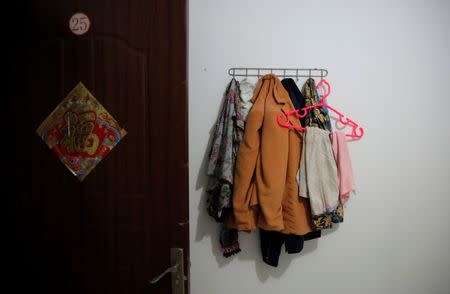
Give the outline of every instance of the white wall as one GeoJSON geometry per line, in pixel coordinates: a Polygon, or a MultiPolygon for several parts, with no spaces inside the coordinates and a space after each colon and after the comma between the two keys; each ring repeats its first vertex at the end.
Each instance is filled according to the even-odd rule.
{"type": "Polygon", "coordinates": [[[228,0],[224,1],[189,0],[189,128],[191,267],[191,294],[283,293],[346,294],[376,293],[417,294],[450,293],[450,120],[447,113],[450,107],[449,85],[450,81],[450,1],[439,0],[409,1],[405,0],[351,1],[228,0]],[[205,180],[203,168],[211,129],[216,119],[223,92],[230,78],[225,72],[231,66],[268,67],[324,67],[329,69],[329,80],[333,87],[329,102],[365,127],[366,133],[362,140],[350,144],[358,192],[347,208],[345,222],[336,231],[324,236],[317,242],[307,243],[303,253],[296,255],[282,254],[278,268],[272,268],[261,261],[257,232],[241,235],[242,253],[230,259],[223,258],[219,248],[216,223],[206,214],[206,196],[203,191],[205,180]]]}

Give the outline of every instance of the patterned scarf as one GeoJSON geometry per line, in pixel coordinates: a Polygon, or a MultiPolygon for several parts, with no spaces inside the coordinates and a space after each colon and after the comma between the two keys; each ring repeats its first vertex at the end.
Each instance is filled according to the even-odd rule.
{"type": "Polygon", "coordinates": [[[225,93],[220,113],[216,123],[212,141],[207,169],[207,174],[209,177],[207,191],[209,195],[207,209],[209,214],[216,219],[216,221],[222,223],[220,231],[220,241],[224,256],[228,257],[241,251],[239,247],[238,236],[237,230],[227,228],[225,224],[231,207],[231,199],[233,188],[233,181],[236,157],[239,145],[243,138],[245,121],[244,116],[241,112],[240,86],[238,81],[233,78],[229,84],[225,93]]]}
{"type": "MultiPolygon", "coordinates": [[[[331,124],[330,119],[328,115],[328,109],[324,107],[319,108],[315,108],[309,111],[306,116],[300,121],[304,127],[308,126],[309,127],[316,127],[330,131],[331,131],[331,124]]],[[[311,106],[322,102],[318,94],[315,83],[314,79],[309,78],[305,83],[302,89],[302,93],[305,98],[305,107],[311,106]]]]}

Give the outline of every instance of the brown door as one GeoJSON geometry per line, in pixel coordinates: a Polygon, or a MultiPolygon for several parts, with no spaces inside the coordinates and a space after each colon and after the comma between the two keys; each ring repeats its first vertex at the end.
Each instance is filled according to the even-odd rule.
{"type": "Polygon", "coordinates": [[[34,293],[127,293],[170,293],[170,274],[152,286],[147,282],[170,266],[170,247],[184,248],[186,262],[188,250],[188,184],[187,141],[186,32],[186,2],[182,0],[41,0],[22,2],[16,21],[21,31],[13,47],[15,51],[12,56],[14,66],[12,87],[16,110],[16,153],[15,166],[16,188],[13,211],[17,239],[13,274],[17,279],[15,294],[30,290],[34,293]],[[74,177],[34,132],[38,126],[80,80],[128,133],[128,134],[81,183],[74,177]],[[88,32],[82,35],[74,35],[69,28],[69,20],[75,12],[82,12],[88,16],[91,24],[88,32]]]}

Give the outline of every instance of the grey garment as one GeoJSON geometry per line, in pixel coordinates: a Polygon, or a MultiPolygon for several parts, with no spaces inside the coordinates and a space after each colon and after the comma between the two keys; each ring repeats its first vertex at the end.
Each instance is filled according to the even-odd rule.
{"type": "Polygon", "coordinates": [[[231,206],[231,196],[235,165],[235,161],[239,145],[243,137],[244,127],[244,122],[240,111],[241,107],[240,90],[239,82],[233,78],[229,84],[225,93],[220,113],[216,123],[210,150],[208,163],[206,172],[209,177],[207,190],[210,195],[208,202],[208,212],[220,222],[223,218],[222,210],[231,206]]]}
{"type": "Polygon", "coordinates": [[[330,132],[316,127],[307,127],[304,138],[300,168],[297,174],[297,179],[299,183],[299,196],[310,199],[311,212],[315,216],[321,215],[325,213],[334,211],[339,204],[339,195],[338,182],[337,167],[332,148],[330,137],[330,132]]]}
{"type": "Polygon", "coordinates": [[[233,78],[230,82],[225,93],[219,116],[216,123],[210,150],[208,163],[206,172],[209,177],[207,191],[209,195],[207,209],[209,214],[219,222],[223,223],[220,230],[220,242],[225,258],[240,252],[237,230],[227,228],[226,224],[231,206],[232,189],[236,157],[240,142],[242,141],[245,123],[241,110],[240,86],[238,81],[233,78]]]}
{"type": "Polygon", "coordinates": [[[248,114],[253,104],[252,99],[255,86],[256,85],[246,80],[243,80],[240,84],[240,112],[242,116],[242,120],[245,121],[248,114]]]}

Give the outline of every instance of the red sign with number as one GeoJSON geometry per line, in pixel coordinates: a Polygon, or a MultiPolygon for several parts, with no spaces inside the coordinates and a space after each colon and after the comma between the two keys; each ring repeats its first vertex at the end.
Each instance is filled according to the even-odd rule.
{"type": "Polygon", "coordinates": [[[71,31],[76,35],[82,35],[89,31],[90,25],[90,21],[87,15],[81,12],[77,12],[70,18],[69,25],[71,31]]]}

